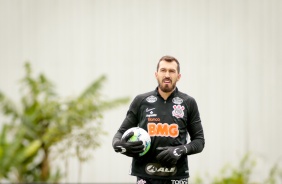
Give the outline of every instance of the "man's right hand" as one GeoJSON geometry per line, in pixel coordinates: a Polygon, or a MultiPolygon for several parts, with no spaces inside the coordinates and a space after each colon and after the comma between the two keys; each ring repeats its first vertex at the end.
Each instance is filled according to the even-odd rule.
{"type": "Polygon", "coordinates": [[[144,146],[142,141],[128,142],[128,141],[134,134],[134,132],[131,132],[128,134],[123,138],[119,141],[115,142],[113,146],[115,151],[119,153],[121,153],[130,157],[135,157],[139,156],[139,153],[142,153],[144,150],[144,146]]]}

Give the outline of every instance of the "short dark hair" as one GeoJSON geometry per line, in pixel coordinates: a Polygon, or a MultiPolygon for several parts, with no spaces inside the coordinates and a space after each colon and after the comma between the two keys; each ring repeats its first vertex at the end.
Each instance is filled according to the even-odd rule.
{"type": "Polygon", "coordinates": [[[166,56],[161,57],[157,65],[157,72],[159,68],[159,65],[160,61],[164,61],[162,60],[169,62],[173,62],[174,60],[177,64],[177,70],[179,74],[180,72],[180,64],[177,59],[171,56],[166,55],[166,56]]]}

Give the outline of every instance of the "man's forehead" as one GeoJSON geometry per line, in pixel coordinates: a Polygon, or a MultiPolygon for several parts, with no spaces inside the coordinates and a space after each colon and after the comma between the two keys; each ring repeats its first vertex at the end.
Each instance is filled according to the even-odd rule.
{"type": "Polygon", "coordinates": [[[159,64],[159,68],[170,68],[177,69],[177,63],[174,61],[169,62],[164,60],[161,60],[159,64]]]}

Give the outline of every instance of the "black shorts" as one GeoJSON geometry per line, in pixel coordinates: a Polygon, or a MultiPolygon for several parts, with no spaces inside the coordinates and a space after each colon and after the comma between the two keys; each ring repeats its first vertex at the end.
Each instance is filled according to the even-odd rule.
{"type": "Polygon", "coordinates": [[[137,184],[188,184],[188,178],[176,179],[171,179],[167,180],[161,179],[157,179],[145,178],[137,177],[137,184]]]}

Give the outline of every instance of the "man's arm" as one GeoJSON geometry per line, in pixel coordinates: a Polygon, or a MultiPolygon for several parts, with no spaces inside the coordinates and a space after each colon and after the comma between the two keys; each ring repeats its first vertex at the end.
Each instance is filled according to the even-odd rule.
{"type": "Polygon", "coordinates": [[[188,115],[187,129],[190,136],[190,138],[191,142],[187,144],[171,147],[158,147],[157,149],[163,151],[158,154],[156,158],[163,164],[168,166],[175,165],[180,158],[185,155],[189,155],[198,153],[202,151],[204,147],[205,143],[204,135],[200,117],[197,105],[195,100],[192,97],[192,99],[188,105],[190,108],[188,115]]]}
{"type": "Polygon", "coordinates": [[[116,142],[121,140],[122,136],[126,130],[130,129],[128,128],[136,127],[138,125],[136,116],[134,114],[130,109],[127,113],[126,117],[122,123],[120,127],[116,133],[113,138],[112,144],[114,145],[115,143],[116,142]]]}
{"type": "Polygon", "coordinates": [[[126,116],[126,117],[122,123],[116,134],[114,136],[112,141],[112,145],[115,151],[118,152],[122,153],[128,156],[133,157],[137,156],[140,153],[144,151],[143,148],[144,148],[143,143],[142,141],[132,142],[127,142],[127,140],[134,134],[129,135],[125,140],[121,139],[124,132],[130,128],[139,126],[138,125],[137,111],[138,107],[139,107],[137,98],[135,98],[131,104],[126,116]]]}
{"type": "Polygon", "coordinates": [[[187,129],[190,137],[191,142],[186,145],[187,151],[187,155],[195,154],[201,152],[203,149],[205,145],[204,133],[203,128],[201,122],[200,115],[198,109],[197,103],[196,103],[195,99],[192,98],[190,102],[190,110],[189,114],[188,123],[187,129]]]}

